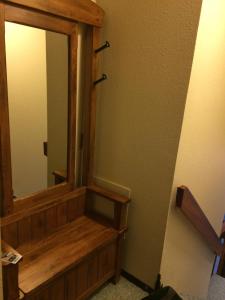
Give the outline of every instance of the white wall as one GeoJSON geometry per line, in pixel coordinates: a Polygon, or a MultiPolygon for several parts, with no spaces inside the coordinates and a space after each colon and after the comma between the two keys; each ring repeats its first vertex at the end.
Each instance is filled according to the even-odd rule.
{"type": "Polygon", "coordinates": [[[43,142],[47,140],[47,86],[46,63],[46,38],[44,30],[37,29],[30,27],[6,22],[6,47],[7,69],[8,92],[9,106],[11,150],[12,164],[13,186],[14,193],[17,197],[22,196],[26,196],[32,193],[45,189],[47,186],[47,159],[43,154],[43,142]]]}
{"type": "Polygon", "coordinates": [[[113,46],[99,55],[103,57],[102,70],[108,74],[109,80],[101,84],[98,105],[96,153],[96,167],[95,174],[99,177],[122,185],[132,189],[132,201],[129,212],[129,230],[126,236],[125,253],[123,268],[138,278],[153,286],[160,266],[168,209],[179,139],[191,68],[196,35],[201,5],[201,1],[171,0],[155,1],[125,0],[120,1],[102,0],[96,2],[106,10],[106,16],[102,41],[109,40],[113,46]]]}
{"type": "Polygon", "coordinates": [[[177,186],[184,184],[190,188],[218,234],[221,229],[223,216],[225,212],[225,91],[224,81],[225,77],[225,0],[204,0],[203,5],[191,77],[180,142],[173,185],[171,200],[171,206],[168,219],[161,269],[163,283],[168,284],[187,295],[192,295],[198,297],[205,297],[206,295],[214,260],[214,256],[196,231],[183,215],[174,208],[175,195],[177,186]]]}

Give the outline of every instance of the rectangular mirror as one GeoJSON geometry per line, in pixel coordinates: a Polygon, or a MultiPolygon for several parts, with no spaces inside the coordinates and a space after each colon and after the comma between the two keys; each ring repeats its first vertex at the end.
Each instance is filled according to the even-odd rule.
{"type": "Polygon", "coordinates": [[[20,198],[41,191],[58,183],[66,180],[67,174],[68,120],[68,111],[69,85],[68,81],[69,67],[69,39],[67,35],[9,22],[5,22],[6,65],[7,69],[8,98],[10,129],[11,154],[12,172],[13,194],[15,198],[20,198]],[[62,180],[57,180],[59,174],[62,180]]]}

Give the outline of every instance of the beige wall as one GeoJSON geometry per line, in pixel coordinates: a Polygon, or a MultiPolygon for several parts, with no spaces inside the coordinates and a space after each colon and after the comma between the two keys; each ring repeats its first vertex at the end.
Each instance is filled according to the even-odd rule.
{"type": "Polygon", "coordinates": [[[96,175],[131,188],[132,192],[132,202],[129,212],[129,230],[126,237],[125,258],[123,266],[126,270],[152,286],[154,285],[160,265],[170,194],[172,183],[179,139],[192,62],[194,46],[201,4],[201,0],[190,1],[182,0],[145,1],[133,0],[114,1],[108,0],[100,0],[96,2],[106,10],[106,18],[103,30],[103,41],[107,39],[111,42],[112,47],[103,53],[102,71],[106,72],[110,79],[101,85],[97,120],[96,163],[96,175]]]}
{"type": "Polygon", "coordinates": [[[48,102],[47,101],[48,128],[48,186],[54,185],[54,177],[52,173],[54,171],[67,171],[67,145],[68,113],[68,43],[68,38],[66,35],[48,31],[46,31],[46,46],[47,68],[47,88],[48,102]]]}
{"type": "Polygon", "coordinates": [[[191,190],[217,232],[220,233],[225,207],[225,91],[224,85],[225,71],[225,4],[224,0],[204,0],[191,78],[188,94],[178,155],[173,186],[170,211],[168,221],[161,268],[162,277],[164,284],[170,284],[185,294],[201,297],[205,297],[213,265],[214,256],[192,226],[174,206],[176,187],[182,184],[187,185],[191,190]]]}
{"type": "Polygon", "coordinates": [[[47,175],[47,159],[43,154],[43,141],[47,141],[47,89],[46,66],[46,42],[45,31],[25,26],[7,22],[6,25],[6,47],[7,69],[8,93],[9,105],[10,127],[11,150],[12,164],[13,186],[14,193],[17,197],[26,196],[32,193],[45,189],[47,185],[46,179],[47,175]]]}

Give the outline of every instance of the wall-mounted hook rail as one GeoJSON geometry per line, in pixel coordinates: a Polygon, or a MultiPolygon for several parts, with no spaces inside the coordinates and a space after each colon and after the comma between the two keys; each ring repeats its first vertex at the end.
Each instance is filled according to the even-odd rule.
{"type": "Polygon", "coordinates": [[[103,81],[108,79],[107,75],[106,74],[102,74],[102,77],[99,79],[95,81],[94,80],[94,85],[96,85],[103,81]]]}
{"type": "Polygon", "coordinates": [[[97,53],[105,49],[110,47],[110,44],[107,40],[104,45],[95,50],[95,53],[97,53]]]}

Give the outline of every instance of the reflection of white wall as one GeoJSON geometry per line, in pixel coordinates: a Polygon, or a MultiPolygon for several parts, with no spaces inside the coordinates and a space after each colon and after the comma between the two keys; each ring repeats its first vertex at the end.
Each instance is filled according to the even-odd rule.
{"type": "Polygon", "coordinates": [[[29,27],[11,23],[6,23],[6,44],[7,66],[8,91],[10,118],[11,149],[12,161],[13,185],[14,192],[16,196],[23,196],[43,189],[47,187],[47,160],[43,153],[43,141],[47,141],[47,88],[46,84],[47,80],[46,75],[46,38],[45,31],[29,27]]]}
{"type": "Polygon", "coordinates": [[[189,89],[180,142],[173,186],[173,194],[168,221],[161,268],[163,284],[169,284],[186,295],[194,295],[189,299],[200,297],[205,299],[214,260],[214,255],[193,227],[182,214],[178,213],[174,208],[175,191],[177,186],[183,184],[189,186],[204,211],[218,234],[221,229],[223,216],[225,212],[225,92],[224,84],[225,74],[225,0],[204,0],[202,10],[189,89]]]}

